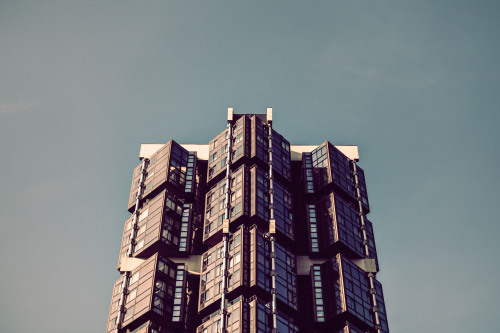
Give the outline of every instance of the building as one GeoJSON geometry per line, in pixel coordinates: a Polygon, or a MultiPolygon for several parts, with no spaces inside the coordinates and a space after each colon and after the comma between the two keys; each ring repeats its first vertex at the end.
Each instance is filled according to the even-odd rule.
{"type": "Polygon", "coordinates": [[[381,283],[377,281],[378,263],[372,224],[366,217],[370,210],[363,171],[358,165],[357,146],[335,146],[328,141],[318,146],[294,146],[273,129],[272,109],[268,108],[266,114],[235,114],[228,108],[227,128],[206,145],[181,145],[173,141],[163,144],[142,144],[140,155],[141,162],[134,170],[128,206],[131,217],[125,221],[118,265],[121,276],[114,286],[107,328],[107,333],[186,332],[280,332],[389,333],[381,283]]]}

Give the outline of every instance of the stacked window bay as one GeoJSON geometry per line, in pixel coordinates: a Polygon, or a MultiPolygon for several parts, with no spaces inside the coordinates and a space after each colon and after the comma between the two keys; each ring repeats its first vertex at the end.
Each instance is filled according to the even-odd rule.
{"type": "Polygon", "coordinates": [[[381,285],[375,278],[378,268],[378,263],[372,224],[365,216],[369,211],[369,206],[363,169],[357,167],[355,159],[350,159],[328,141],[310,152],[304,154],[302,159],[306,208],[305,212],[309,236],[309,258],[315,258],[314,265],[310,268],[311,286],[314,307],[313,316],[316,332],[331,332],[332,326],[339,332],[389,333],[381,285]]]}
{"type": "Polygon", "coordinates": [[[357,164],[358,155],[356,146],[334,146],[328,141],[318,146],[293,146],[274,129],[271,108],[264,114],[235,114],[229,107],[226,127],[206,145],[180,145],[173,141],[163,144],[142,144],[140,155],[141,163],[134,169],[127,208],[131,215],[124,223],[117,267],[121,275],[114,285],[106,333],[162,333],[185,332],[210,333],[295,333],[299,332],[370,333],[389,333],[382,286],[376,277],[379,267],[372,223],[367,218],[370,209],[364,172],[357,164]]]}
{"type": "Polygon", "coordinates": [[[272,294],[276,294],[278,309],[289,330],[282,332],[294,332],[298,329],[293,323],[298,311],[296,261],[293,251],[294,237],[291,185],[291,155],[289,142],[269,126],[271,116],[264,114],[232,115],[229,128],[218,135],[210,143],[207,176],[207,192],[205,200],[204,242],[209,248],[202,256],[199,302],[199,311],[206,322],[197,329],[202,332],[223,327],[229,332],[257,332],[254,318],[258,307],[266,308],[260,316],[264,319],[260,331],[266,332],[273,327],[273,320],[268,318],[272,314],[271,305],[272,294]],[[272,253],[269,236],[271,217],[271,194],[273,198],[274,217],[272,221],[277,239],[272,253]],[[225,246],[223,237],[225,228],[228,228],[227,253],[224,253],[225,246]],[[239,312],[236,316],[229,310],[234,308],[236,303],[239,312]],[[273,256],[275,260],[274,270],[271,263],[273,256]],[[230,164],[229,176],[225,167],[230,164]],[[272,282],[273,276],[276,281],[274,289],[272,282]]]}
{"type": "Polygon", "coordinates": [[[200,322],[197,310],[199,276],[188,273],[196,269],[196,265],[189,263],[191,255],[200,255],[203,250],[201,233],[196,231],[202,228],[203,196],[204,192],[201,180],[203,181],[206,169],[197,163],[196,153],[190,153],[172,140],[148,157],[142,158],[142,162],[134,171],[128,207],[132,215],[125,223],[117,269],[123,274],[115,284],[108,322],[107,332],[174,332],[193,331],[200,322]]]}

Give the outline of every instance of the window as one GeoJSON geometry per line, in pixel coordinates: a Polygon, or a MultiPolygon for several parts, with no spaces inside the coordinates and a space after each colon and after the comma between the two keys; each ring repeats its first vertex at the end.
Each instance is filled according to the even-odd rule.
{"type": "Polygon", "coordinates": [[[239,133],[237,136],[236,141],[236,143],[238,143],[242,141],[243,137],[243,133],[239,133]]]}
{"type": "Polygon", "coordinates": [[[222,282],[219,282],[215,284],[214,291],[214,295],[217,295],[221,293],[221,290],[222,282]]]}
{"type": "Polygon", "coordinates": [[[156,169],[152,168],[147,172],[147,178],[145,179],[151,178],[153,178],[151,177],[155,174],[155,170],[156,169]]]}
{"type": "Polygon", "coordinates": [[[206,225],[205,230],[205,234],[209,234],[213,229],[214,223],[212,222],[210,222],[206,225]]]}
{"type": "Polygon", "coordinates": [[[292,203],[291,196],[287,193],[283,193],[283,201],[288,204],[291,205],[292,203]]]}
{"type": "Polygon", "coordinates": [[[216,259],[222,258],[223,251],[223,247],[218,247],[216,251],[216,259]]]}
{"type": "Polygon", "coordinates": [[[171,268],[169,269],[167,262],[165,262],[163,258],[161,258],[158,263],[158,271],[160,271],[167,275],[168,275],[173,278],[175,273],[175,270],[171,268]]]}
{"type": "Polygon", "coordinates": [[[238,246],[241,242],[241,234],[239,234],[235,236],[234,239],[234,246],[238,246]]]}
{"type": "Polygon", "coordinates": [[[129,281],[129,285],[131,285],[138,281],[140,272],[139,271],[135,273],[131,276],[131,277],[129,281]]]}
{"type": "Polygon", "coordinates": [[[233,315],[233,322],[237,322],[240,318],[240,311],[239,313],[240,308],[238,307],[239,308],[235,308],[232,313],[233,315]]]}
{"type": "Polygon", "coordinates": [[[139,228],[138,233],[138,235],[140,235],[145,232],[146,228],[146,224],[144,224],[139,228]]]}
{"type": "Polygon", "coordinates": [[[242,190],[240,186],[236,191],[231,194],[231,201],[233,201],[241,197],[242,193],[242,190]]]}
{"type": "Polygon", "coordinates": [[[137,294],[137,288],[134,289],[128,293],[127,297],[126,302],[128,302],[134,299],[135,299],[135,298],[137,294]]]}
{"type": "Polygon", "coordinates": [[[218,218],[218,222],[217,225],[220,226],[221,226],[225,217],[225,213],[221,214],[218,218]]]}
{"type": "Polygon", "coordinates": [[[216,167],[217,166],[212,166],[214,167],[209,168],[209,176],[211,176],[215,173],[216,167]]]}
{"type": "Polygon", "coordinates": [[[219,202],[219,210],[223,210],[225,206],[225,199],[224,199],[220,201],[219,202]]]}
{"type": "Polygon", "coordinates": [[[220,264],[216,266],[215,269],[215,277],[220,276],[222,267],[222,264],[220,264]]]}
{"type": "Polygon", "coordinates": [[[136,167],[134,174],[137,177],[141,175],[142,167],[142,165],[138,165],[140,166],[136,167]]]}
{"type": "Polygon", "coordinates": [[[207,206],[211,204],[213,197],[213,193],[208,193],[207,196],[206,202],[207,206]]]}
{"type": "Polygon", "coordinates": [[[220,321],[221,320],[218,320],[214,322],[212,326],[212,333],[219,333],[220,321]]]}
{"type": "Polygon", "coordinates": [[[212,260],[212,254],[210,254],[206,256],[203,260],[203,266],[204,268],[209,265],[211,264],[212,260]]]}
{"type": "Polygon", "coordinates": [[[134,306],[131,307],[126,310],[126,312],[124,318],[124,320],[128,320],[129,319],[133,316],[134,310],[134,306]]]}
{"type": "Polygon", "coordinates": [[[141,239],[140,242],[139,240],[135,246],[135,252],[136,252],[144,247],[144,239],[141,239]]]}
{"type": "Polygon", "coordinates": [[[201,280],[202,284],[206,284],[204,283],[208,282],[212,280],[212,271],[208,271],[207,273],[201,275],[201,280]]]}
{"type": "Polygon", "coordinates": [[[242,253],[238,252],[234,255],[234,263],[235,265],[239,263],[241,258],[241,254],[242,253]]]}
{"type": "Polygon", "coordinates": [[[202,299],[201,303],[202,302],[208,301],[211,297],[211,289],[206,290],[203,294],[202,292],[202,298],[200,299],[202,299]]]}
{"type": "Polygon", "coordinates": [[[211,208],[207,211],[206,216],[208,218],[212,217],[215,211],[214,207],[211,208]]]}
{"type": "Polygon", "coordinates": [[[115,295],[121,293],[122,289],[122,280],[120,283],[116,285],[115,289],[116,291],[115,290],[115,295]]]}

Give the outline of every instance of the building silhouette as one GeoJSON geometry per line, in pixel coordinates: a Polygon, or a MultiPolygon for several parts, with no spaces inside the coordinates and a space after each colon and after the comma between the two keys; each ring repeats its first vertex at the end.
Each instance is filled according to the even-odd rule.
{"type": "Polygon", "coordinates": [[[372,224],[366,217],[370,210],[363,170],[357,165],[358,153],[356,146],[335,146],[328,141],[318,146],[293,146],[273,128],[272,109],[268,108],[266,114],[236,114],[229,108],[226,128],[207,145],[181,145],[173,141],[163,144],[142,144],[140,155],[141,162],[134,170],[128,206],[131,217],[125,221],[118,265],[121,275],[114,287],[106,332],[124,333],[169,332],[280,332],[389,333],[381,283],[377,282],[378,263],[372,224]]]}

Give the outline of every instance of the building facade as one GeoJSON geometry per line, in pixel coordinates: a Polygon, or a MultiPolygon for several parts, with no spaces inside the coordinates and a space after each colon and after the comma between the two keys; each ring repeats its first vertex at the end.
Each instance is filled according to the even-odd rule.
{"type": "Polygon", "coordinates": [[[120,277],[114,285],[106,333],[225,332],[280,332],[389,333],[382,289],[376,275],[379,269],[372,224],[366,217],[370,210],[363,170],[357,164],[359,158],[356,146],[335,146],[328,141],[318,146],[293,146],[273,128],[272,109],[268,108],[266,114],[236,114],[229,107],[226,128],[206,145],[181,145],[173,141],[163,144],[145,144],[141,146],[140,163],[134,170],[128,205],[131,216],[125,221],[118,263],[120,277]]]}

